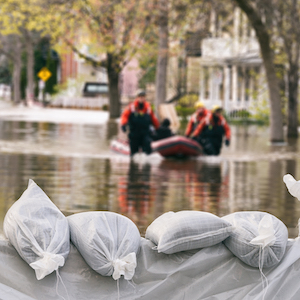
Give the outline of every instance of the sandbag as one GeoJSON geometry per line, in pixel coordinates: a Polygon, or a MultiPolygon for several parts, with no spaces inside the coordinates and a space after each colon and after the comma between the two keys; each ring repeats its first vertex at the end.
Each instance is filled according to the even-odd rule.
{"type": "Polygon", "coordinates": [[[104,276],[112,276],[116,281],[122,274],[127,281],[133,278],[136,266],[136,256],[140,247],[141,237],[137,226],[128,218],[122,215],[112,212],[98,212],[94,211],[75,214],[67,217],[70,226],[71,240],[87,263],[95,271],[104,276]]]}
{"type": "Polygon", "coordinates": [[[58,269],[59,267],[63,266],[70,250],[70,238],[68,222],[66,218],[38,185],[34,181],[30,179],[27,188],[16,202],[9,209],[5,216],[3,226],[4,234],[20,255],[35,271],[36,276],[38,280],[42,279],[47,275],[58,269]]]}
{"type": "Polygon", "coordinates": [[[178,252],[201,248],[209,247],[218,244],[228,237],[232,230],[232,227],[230,223],[211,213],[199,211],[184,211],[174,212],[170,211],[161,215],[150,224],[146,230],[145,238],[151,240],[156,245],[153,249],[166,254],[172,254],[178,252]]]}
{"type": "Polygon", "coordinates": [[[253,267],[263,268],[267,268],[275,266],[280,262],[284,255],[288,238],[288,231],[286,225],[280,220],[274,216],[265,212],[255,211],[246,211],[244,212],[236,212],[223,217],[221,218],[231,223],[234,227],[234,229],[228,238],[224,240],[224,243],[232,253],[245,263],[253,267]]]}

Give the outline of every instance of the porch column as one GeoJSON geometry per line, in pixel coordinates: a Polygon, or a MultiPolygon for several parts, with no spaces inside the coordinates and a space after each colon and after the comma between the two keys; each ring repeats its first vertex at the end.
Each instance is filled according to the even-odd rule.
{"type": "Polygon", "coordinates": [[[245,92],[246,83],[245,85],[246,81],[246,67],[244,66],[242,66],[242,78],[241,85],[242,83],[241,90],[241,98],[240,107],[241,109],[245,108],[245,96],[246,90],[245,92]]]}
{"type": "Polygon", "coordinates": [[[199,95],[199,99],[200,101],[204,101],[205,86],[204,85],[204,69],[203,67],[205,66],[201,65],[200,68],[200,80],[199,84],[200,88],[199,95]]]}
{"type": "Polygon", "coordinates": [[[229,104],[230,98],[230,79],[231,81],[230,74],[230,68],[228,65],[224,67],[224,109],[226,113],[228,113],[230,108],[229,104]]]}
{"type": "Polygon", "coordinates": [[[213,67],[209,67],[208,69],[209,77],[209,99],[210,105],[213,105],[214,103],[214,99],[215,95],[214,88],[213,71],[213,67]]]}
{"type": "Polygon", "coordinates": [[[231,109],[235,108],[237,103],[237,85],[238,87],[237,82],[237,67],[238,66],[234,65],[232,67],[232,105],[231,109]]]}

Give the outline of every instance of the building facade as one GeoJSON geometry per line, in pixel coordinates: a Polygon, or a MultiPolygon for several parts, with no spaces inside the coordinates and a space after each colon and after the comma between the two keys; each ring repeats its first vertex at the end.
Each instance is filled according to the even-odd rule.
{"type": "Polygon", "coordinates": [[[260,50],[258,42],[255,37],[255,33],[251,28],[245,15],[241,12],[239,8],[234,8],[233,14],[222,20],[222,23],[218,21],[218,14],[213,10],[211,14],[210,37],[203,39],[201,43],[200,74],[200,80],[199,99],[205,103],[209,109],[216,104],[222,106],[227,113],[242,110],[251,110],[258,102],[267,97],[266,85],[264,83],[264,69],[262,65],[262,60],[260,56],[260,50]],[[229,26],[231,30],[223,31],[222,24],[227,24],[227,29],[229,26]]]}

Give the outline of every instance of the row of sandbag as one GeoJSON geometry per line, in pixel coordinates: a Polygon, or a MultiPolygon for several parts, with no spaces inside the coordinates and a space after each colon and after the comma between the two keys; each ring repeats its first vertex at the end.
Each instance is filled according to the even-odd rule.
{"type": "MultiPolygon", "coordinates": [[[[34,269],[38,280],[42,278],[63,266],[70,250],[70,240],[72,241],[89,266],[103,276],[112,276],[116,280],[122,275],[129,281],[134,275],[136,264],[136,256],[139,250],[141,238],[137,227],[130,219],[117,213],[109,212],[84,212],[65,217],[37,184],[33,180],[29,180],[28,186],[20,198],[9,209],[4,220],[4,233],[21,257],[34,269]]],[[[288,237],[287,227],[275,216],[262,212],[237,212],[221,218],[210,213],[198,211],[165,212],[150,224],[146,231],[146,238],[152,241],[154,245],[153,250],[168,254],[212,246],[223,241],[233,254],[252,267],[270,267],[278,264],[284,255],[288,237]]]]}
{"type": "MultiPolygon", "coordinates": [[[[168,212],[155,219],[146,230],[146,238],[151,240],[156,246],[152,247],[159,252],[168,254],[195,249],[209,247],[221,242],[223,242],[232,253],[246,264],[253,267],[264,268],[269,268],[277,265],[283,258],[288,240],[288,230],[285,224],[277,218],[269,213],[257,211],[250,211],[236,212],[225,216],[221,218],[207,212],[191,211],[181,211],[179,212],[168,212]]],[[[285,174],[283,180],[290,194],[300,200],[300,181],[296,181],[294,177],[290,174],[285,174]]]]}
{"type": "Polygon", "coordinates": [[[106,276],[112,275],[114,279],[118,279],[122,275],[128,280],[132,278],[136,265],[136,255],[139,249],[141,237],[137,227],[129,218],[112,212],[90,212],[80,213],[65,217],[44,192],[34,181],[30,179],[28,186],[21,196],[10,208],[6,214],[4,219],[3,228],[5,235],[21,257],[34,269],[38,280],[42,279],[49,274],[63,266],[70,250],[70,240],[72,241],[89,266],[101,275],[106,276]]]}

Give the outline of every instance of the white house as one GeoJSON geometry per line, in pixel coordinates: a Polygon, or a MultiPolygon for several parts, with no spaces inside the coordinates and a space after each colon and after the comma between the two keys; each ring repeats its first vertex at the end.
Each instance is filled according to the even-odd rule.
{"type": "Polygon", "coordinates": [[[246,109],[251,111],[251,107],[255,101],[259,101],[266,97],[266,88],[263,79],[264,67],[263,69],[258,41],[256,40],[254,31],[250,28],[246,16],[241,12],[239,8],[235,8],[231,18],[231,34],[222,31],[222,28],[214,25],[221,23],[216,21],[217,16],[215,12],[212,12],[210,29],[211,37],[202,39],[200,65],[200,80],[199,99],[203,101],[206,105],[209,108],[216,104],[221,105],[225,111],[229,112],[246,109]]]}

